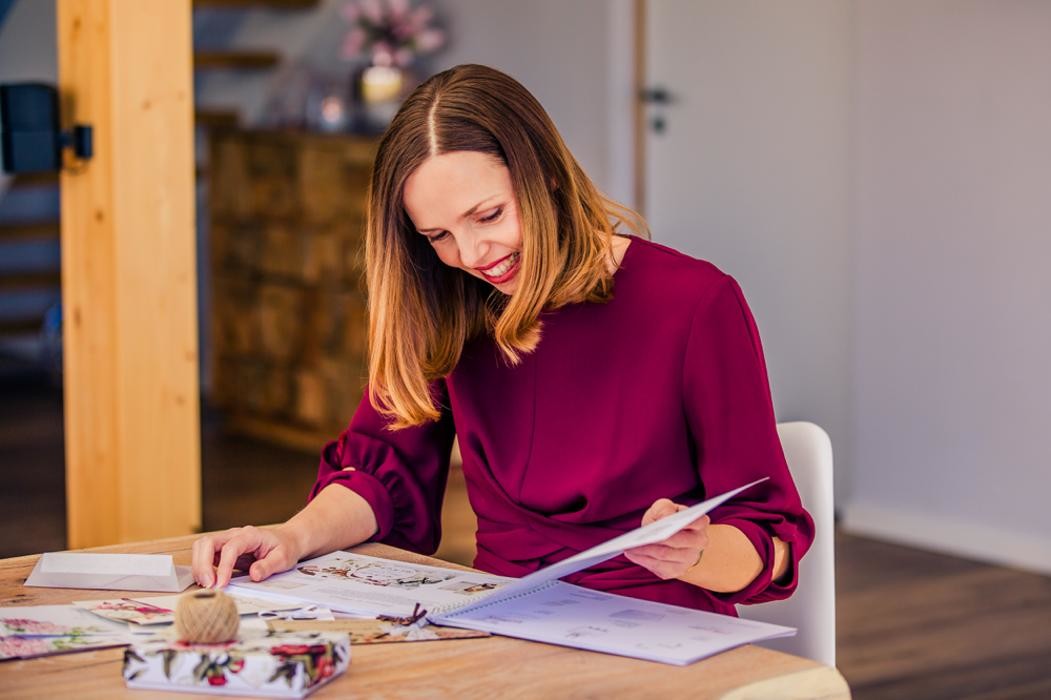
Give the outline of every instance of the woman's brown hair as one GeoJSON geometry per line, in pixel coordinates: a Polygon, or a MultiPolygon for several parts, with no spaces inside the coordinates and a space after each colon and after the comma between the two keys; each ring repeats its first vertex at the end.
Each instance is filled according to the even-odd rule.
{"type": "Polygon", "coordinates": [[[405,101],[381,139],[369,187],[365,249],[369,318],[369,399],[377,410],[391,419],[391,430],[439,419],[430,383],[450,373],[459,361],[465,343],[479,333],[490,333],[509,363],[517,364],[522,354],[534,351],[541,338],[540,312],[576,302],[606,302],[612,297],[612,235],[623,224],[637,235],[647,235],[645,224],[636,212],[601,195],[569,151],[546,112],[532,94],[510,76],[486,66],[466,64],[438,73],[419,86],[405,101]],[[484,281],[441,263],[425,237],[417,233],[403,205],[403,189],[410,174],[431,156],[458,151],[476,151],[499,159],[509,170],[523,235],[517,287],[508,297],[484,281]]]}

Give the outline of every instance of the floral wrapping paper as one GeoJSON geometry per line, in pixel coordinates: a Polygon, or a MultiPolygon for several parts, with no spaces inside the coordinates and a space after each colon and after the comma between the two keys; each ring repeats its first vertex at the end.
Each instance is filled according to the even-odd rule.
{"type": "Polygon", "coordinates": [[[223,644],[193,645],[157,636],[129,647],[124,653],[123,676],[128,687],[215,693],[229,695],[248,695],[301,698],[345,671],[350,659],[349,635],[334,633],[292,633],[258,630],[243,630],[238,641],[223,644]]]}

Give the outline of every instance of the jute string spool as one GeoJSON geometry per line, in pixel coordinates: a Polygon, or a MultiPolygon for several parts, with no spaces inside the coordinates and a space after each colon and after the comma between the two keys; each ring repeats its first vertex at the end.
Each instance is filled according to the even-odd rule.
{"type": "Polygon", "coordinates": [[[210,590],[197,590],[186,593],[180,598],[175,610],[175,630],[179,640],[191,643],[210,644],[231,641],[237,637],[240,620],[234,600],[220,591],[210,590]]]}

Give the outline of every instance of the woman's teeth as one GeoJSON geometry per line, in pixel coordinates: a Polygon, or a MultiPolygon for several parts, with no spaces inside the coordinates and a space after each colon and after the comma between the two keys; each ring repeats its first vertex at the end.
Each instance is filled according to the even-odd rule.
{"type": "Polygon", "coordinates": [[[484,275],[491,278],[498,278],[509,272],[519,259],[519,253],[513,253],[501,263],[494,267],[487,270],[483,271],[484,275]]]}

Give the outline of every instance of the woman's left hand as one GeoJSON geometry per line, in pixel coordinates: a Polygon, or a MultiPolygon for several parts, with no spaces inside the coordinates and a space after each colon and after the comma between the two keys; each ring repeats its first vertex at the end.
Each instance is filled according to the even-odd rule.
{"type": "MultiPolygon", "coordinates": [[[[647,569],[662,579],[679,578],[699,563],[705,549],[709,543],[708,529],[711,520],[705,515],[696,520],[664,541],[627,550],[623,553],[629,560],[647,569]]],[[[657,500],[645,513],[641,522],[643,526],[687,508],[663,497],[657,500]]]]}

